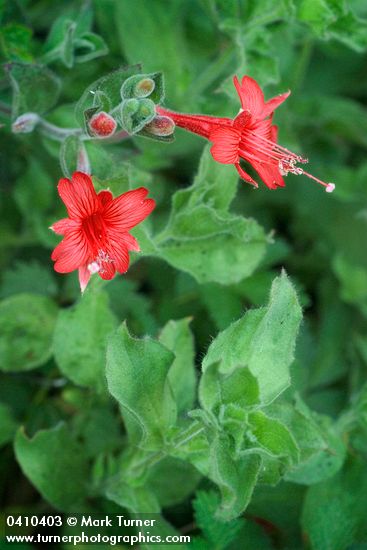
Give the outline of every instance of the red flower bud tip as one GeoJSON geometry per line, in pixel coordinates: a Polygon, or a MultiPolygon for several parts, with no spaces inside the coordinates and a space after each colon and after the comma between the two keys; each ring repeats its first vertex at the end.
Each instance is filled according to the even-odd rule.
{"type": "Polygon", "coordinates": [[[155,81],[150,78],[143,78],[135,87],[135,95],[138,97],[146,97],[148,96],[154,91],[155,87],[155,81]]]}
{"type": "Polygon", "coordinates": [[[116,130],[117,124],[113,117],[103,111],[97,114],[96,114],[90,119],[89,123],[89,127],[92,133],[96,136],[102,138],[109,137],[114,134],[115,130],[116,130]]]}
{"type": "Polygon", "coordinates": [[[168,136],[173,133],[175,128],[175,124],[173,120],[167,116],[156,116],[150,123],[145,126],[145,130],[146,130],[152,134],[158,136],[168,136]]]}

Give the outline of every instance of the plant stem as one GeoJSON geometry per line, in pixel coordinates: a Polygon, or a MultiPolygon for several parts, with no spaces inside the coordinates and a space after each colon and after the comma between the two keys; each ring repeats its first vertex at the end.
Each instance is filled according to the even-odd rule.
{"type": "Polygon", "coordinates": [[[89,139],[89,136],[86,136],[80,128],[62,128],[48,122],[44,119],[40,118],[38,125],[42,133],[48,137],[57,141],[63,141],[67,137],[71,135],[79,136],[83,139],[89,139]]]}

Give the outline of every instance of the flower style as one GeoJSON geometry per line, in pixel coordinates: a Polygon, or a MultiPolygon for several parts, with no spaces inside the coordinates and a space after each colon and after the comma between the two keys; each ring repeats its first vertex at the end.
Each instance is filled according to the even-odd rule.
{"type": "Polygon", "coordinates": [[[277,126],[272,124],[273,113],[287,98],[291,92],[283,93],[265,102],[263,92],[255,80],[248,76],[243,77],[241,83],[235,75],[233,81],[241,102],[241,108],[238,115],[234,119],[223,117],[217,117],[202,115],[192,115],[176,113],[158,106],[157,113],[161,115],[170,117],[176,125],[202,136],[212,142],[211,153],[213,157],[217,162],[234,165],[242,179],[256,187],[258,183],[240,166],[240,158],[249,163],[255,170],[268,188],[273,189],[285,186],[283,177],[290,173],[298,175],[303,174],[324,186],[327,192],[332,192],[336,186],[332,183],[327,183],[306,172],[303,168],[299,167],[297,163],[305,164],[308,160],[290,151],[277,143],[277,126]]]}
{"type": "Polygon", "coordinates": [[[141,222],[151,213],[155,206],[155,200],[146,198],[148,190],[142,187],[122,194],[115,198],[109,190],[104,190],[96,193],[91,179],[87,174],[80,172],[74,172],[71,180],[64,178],[59,181],[58,192],[67,209],[69,217],[59,220],[50,227],[56,233],[64,236],[63,240],[57,245],[50,258],[55,261],[54,270],[60,273],[68,273],[78,269],[81,291],[84,291],[92,274],[98,273],[101,278],[107,280],[112,279],[116,272],[125,273],[129,265],[129,250],[140,251],[138,241],[128,232],[135,226],[141,222]]]}

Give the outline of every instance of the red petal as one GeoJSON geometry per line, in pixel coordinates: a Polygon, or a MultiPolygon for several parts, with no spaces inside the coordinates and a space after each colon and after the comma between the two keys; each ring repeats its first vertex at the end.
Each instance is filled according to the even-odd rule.
{"type": "Polygon", "coordinates": [[[128,250],[131,250],[139,252],[140,251],[140,247],[138,242],[135,237],[128,233],[124,233],[119,235],[119,240],[121,240],[126,246],[128,250]]]}
{"type": "Polygon", "coordinates": [[[108,190],[103,190],[98,193],[98,197],[101,205],[104,206],[113,200],[113,194],[108,190]]]}
{"type": "Polygon", "coordinates": [[[75,172],[72,177],[71,181],[65,178],[60,180],[58,186],[58,191],[60,196],[67,208],[69,217],[73,219],[78,219],[88,217],[97,211],[99,207],[99,202],[91,179],[88,175],[81,172],[75,172]]]}
{"type": "Polygon", "coordinates": [[[133,227],[144,220],[152,211],[155,206],[155,201],[152,199],[145,199],[148,192],[148,190],[142,187],[125,193],[116,198],[105,206],[103,213],[103,218],[107,228],[117,231],[124,232],[128,231],[133,227]]]}
{"type": "Polygon", "coordinates": [[[124,273],[128,270],[129,264],[129,255],[128,250],[126,244],[121,241],[110,240],[107,248],[107,252],[109,256],[113,261],[116,269],[119,273],[124,273]]]}
{"type": "Polygon", "coordinates": [[[241,178],[242,179],[248,183],[252,184],[254,187],[258,188],[258,185],[256,181],[246,172],[243,169],[238,162],[237,164],[236,162],[235,166],[241,178]]]}
{"type": "Polygon", "coordinates": [[[64,218],[54,223],[50,228],[51,229],[57,234],[63,235],[69,231],[79,229],[80,227],[80,222],[77,220],[72,220],[68,218],[64,218]]]}
{"type": "Polygon", "coordinates": [[[262,112],[261,116],[265,117],[269,115],[287,99],[291,92],[289,91],[272,98],[266,102],[262,112]]]}
{"type": "Polygon", "coordinates": [[[270,139],[275,143],[277,143],[278,133],[278,126],[276,125],[272,125],[271,128],[271,134],[270,139]]]}
{"type": "Polygon", "coordinates": [[[80,267],[84,264],[88,262],[89,252],[88,245],[83,233],[79,230],[68,232],[68,233],[61,242],[56,247],[52,253],[51,258],[56,262],[54,266],[55,271],[62,273],[68,273],[80,267]]]}
{"type": "Polygon", "coordinates": [[[114,276],[116,272],[115,264],[112,262],[103,262],[102,268],[101,269],[98,273],[101,278],[105,280],[111,280],[114,276]]]}
{"type": "Polygon", "coordinates": [[[251,115],[249,111],[241,111],[233,120],[233,127],[237,128],[240,130],[247,126],[251,118],[251,115]]]}
{"type": "Polygon", "coordinates": [[[261,164],[257,162],[251,161],[252,166],[257,172],[262,180],[269,189],[275,189],[278,187],[284,187],[285,183],[277,167],[273,165],[265,164],[261,164]]]}
{"type": "Polygon", "coordinates": [[[241,103],[243,109],[249,111],[254,118],[258,117],[261,113],[264,107],[264,96],[262,91],[260,87],[255,80],[248,76],[244,76],[242,79],[241,86],[236,76],[235,76],[233,80],[235,86],[237,90],[241,103]]]}
{"type": "Polygon", "coordinates": [[[91,276],[91,273],[88,268],[88,264],[85,264],[79,268],[79,281],[82,294],[86,288],[91,276]]]}
{"type": "Polygon", "coordinates": [[[233,128],[221,127],[212,131],[209,136],[209,140],[213,142],[213,145],[210,150],[214,160],[221,163],[228,164],[233,164],[238,162],[239,156],[238,149],[241,136],[241,132],[233,128]]]}

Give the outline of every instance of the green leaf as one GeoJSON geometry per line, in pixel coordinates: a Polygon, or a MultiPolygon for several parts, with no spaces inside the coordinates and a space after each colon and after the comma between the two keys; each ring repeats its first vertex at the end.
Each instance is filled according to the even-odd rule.
{"type": "Polygon", "coordinates": [[[158,246],[159,256],[176,268],[189,273],[200,283],[215,282],[226,285],[235,283],[248,276],[254,271],[263,256],[267,240],[263,230],[254,220],[227,214],[220,213],[205,205],[201,205],[191,209],[187,208],[171,217],[168,227],[155,239],[158,246]]]}
{"type": "Polygon", "coordinates": [[[230,205],[237,191],[238,181],[238,173],[234,170],[230,170],[228,166],[215,162],[210,152],[210,145],[207,145],[204,149],[200,159],[198,171],[191,186],[186,189],[177,191],[174,195],[172,201],[172,217],[176,216],[182,209],[190,210],[199,205],[205,204],[217,211],[223,212],[227,212],[230,205]]]}
{"type": "Polygon", "coordinates": [[[211,444],[210,465],[209,478],[218,485],[221,493],[221,503],[216,513],[216,517],[221,520],[229,521],[240,515],[246,508],[250,501],[260,468],[261,460],[259,456],[252,454],[245,455],[236,460],[231,455],[229,440],[224,436],[217,436],[211,444]]]}
{"type": "Polygon", "coordinates": [[[154,71],[158,68],[171,77],[167,83],[169,96],[174,103],[174,98],[186,94],[185,83],[188,84],[187,71],[189,60],[184,47],[184,36],[181,24],[180,7],[176,2],[168,4],[159,0],[149,5],[149,18],[146,14],[146,0],[136,0],[132,3],[127,0],[121,0],[114,5],[118,36],[121,46],[121,51],[129,63],[144,60],[144,68],[148,71],[154,71]]]}
{"type": "Polygon", "coordinates": [[[367,24],[366,19],[362,19],[358,17],[352,12],[350,11],[329,26],[327,34],[336,39],[357,52],[364,52],[367,48],[367,39],[366,35],[367,29],[367,24]]]}
{"type": "Polygon", "coordinates": [[[232,286],[225,286],[212,283],[200,285],[199,289],[202,300],[206,307],[210,316],[215,323],[217,329],[222,330],[228,326],[232,322],[240,316],[243,310],[243,305],[241,297],[232,286]]]}
{"type": "Polygon", "coordinates": [[[174,354],[157,341],[148,338],[140,340],[131,337],[124,323],[110,338],[107,349],[107,378],[109,391],[120,404],[131,441],[147,448],[161,447],[167,438],[168,430],[176,423],[176,407],[168,379],[168,372],[174,360],[174,354]]]}
{"type": "MultiPolygon", "coordinates": [[[[328,417],[313,413],[312,418],[316,421],[319,428],[321,437],[324,439],[325,443],[320,449],[313,453],[292,470],[286,473],[285,478],[290,481],[307,485],[313,485],[333,477],[342,467],[346,457],[346,445],[328,417]]],[[[301,437],[298,435],[298,440],[302,446],[302,438],[310,437],[310,433],[308,437],[305,432],[301,437]]],[[[297,439],[297,430],[294,430],[295,435],[297,439]]]]}
{"type": "Polygon", "coordinates": [[[242,521],[237,519],[227,522],[219,521],[215,514],[219,504],[219,495],[213,491],[197,491],[193,504],[196,523],[209,543],[218,550],[225,549],[237,536],[242,527],[242,521]]]}
{"type": "Polygon", "coordinates": [[[18,209],[24,218],[36,232],[37,223],[42,219],[42,224],[45,216],[56,197],[56,191],[51,176],[36,159],[31,158],[27,167],[23,174],[18,178],[14,192],[14,196],[18,209]]]}
{"type": "Polygon", "coordinates": [[[42,65],[31,64],[11,63],[6,68],[11,84],[13,92],[12,107],[12,117],[15,119],[24,113],[31,112],[42,114],[52,108],[56,103],[58,99],[60,91],[60,82],[54,73],[42,65]]]}
{"type": "Polygon", "coordinates": [[[62,423],[54,428],[47,430],[40,431],[30,440],[21,428],[17,433],[15,440],[15,451],[16,457],[24,473],[45,499],[59,510],[76,512],[82,510],[82,504],[86,496],[87,484],[87,465],[82,447],[73,439],[67,426],[62,423]]]}
{"type": "Polygon", "coordinates": [[[247,312],[243,317],[217,336],[209,348],[202,364],[204,373],[212,363],[222,360],[223,367],[227,372],[238,365],[247,366],[251,373],[258,381],[260,392],[260,397],[263,404],[269,403],[288,387],[290,380],[289,367],[293,359],[293,353],[295,341],[301,317],[301,309],[298,302],[296,293],[284,271],[281,276],[275,279],[272,286],[269,303],[267,307],[247,312]]]}
{"type": "Polygon", "coordinates": [[[77,304],[67,309],[60,310],[54,333],[53,348],[55,359],[61,371],[76,384],[93,388],[100,391],[106,387],[105,376],[105,360],[107,337],[117,326],[117,321],[109,307],[107,295],[102,291],[95,291],[91,289],[85,293],[77,304]],[[64,346],[66,341],[68,345],[64,346]]]}
{"type": "Polygon", "coordinates": [[[348,462],[343,470],[329,480],[311,487],[306,494],[302,517],[302,525],[311,543],[313,550],[346,550],[352,543],[360,541],[360,534],[365,528],[365,497],[367,489],[366,462],[355,457],[348,462]]]}
{"type": "Polygon", "coordinates": [[[75,39],[74,43],[74,47],[75,63],[82,63],[87,62],[99,57],[106,55],[108,52],[108,47],[103,38],[100,36],[92,32],[86,32],[79,37],[75,39]]]}
{"type": "Polygon", "coordinates": [[[201,477],[198,471],[188,462],[170,457],[166,457],[157,464],[150,468],[146,483],[152,490],[162,507],[169,507],[178,504],[188,498],[189,495],[193,493],[201,477]]]}
{"type": "Polygon", "coordinates": [[[348,308],[337,299],[333,293],[333,289],[327,288],[326,290],[327,294],[319,298],[319,325],[317,335],[315,350],[315,355],[313,359],[309,375],[309,387],[316,388],[330,384],[341,379],[348,369],[348,361],[345,355],[345,327],[351,323],[351,313],[348,308]]]}
{"type": "Polygon", "coordinates": [[[168,372],[168,378],[176,403],[178,413],[186,412],[194,406],[196,394],[196,373],[194,359],[195,350],[193,336],[189,326],[191,319],[188,318],[177,321],[169,321],[162,330],[158,339],[164,346],[175,354],[175,358],[168,372]]]}
{"type": "MultiPolygon", "coordinates": [[[[123,481],[114,482],[108,484],[106,492],[107,498],[113,501],[141,519],[150,519],[152,523],[148,526],[144,525],[138,528],[140,532],[147,537],[147,540],[163,540],[168,536],[177,536],[179,533],[159,514],[160,510],[160,506],[158,501],[151,489],[147,487],[132,487],[123,481]]],[[[148,550],[152,549],[153,547],[157,550],[164,550],[167,545],[161,544],[148,544],[142,543],[140,548],[148,550]]]]}
{"type": "Polygon", "coordinates": [[[57,312],[57,307],[49,298],[37,295],[27,294],[17,294],[0,302],[0,369],[6,371],[19,371],[32,369],[41,366],[51,357],[52,349],[52,338],[57,312]]]}
{"type": "Polygon", "coordinates": [[[297,15],[300,21],[307,23],[318,34],[323,35],[328,26],[336,20],[337,16],[332,7],[332,2],[325,0],[302,0],[299,4],[297,12],[297,15]]]}
{"type": "Polygon", "coordinates": [[[342,253],[340,253],[334,258],[333,265],[333,269],[339,280],[341,285],[341,297],[345,302],[358,305],[367,315],[367,269],[365,265],[360,265],[353,263],[342,253]]]}
{"type": "Polygon", "coordinates": [[[108,48],[103,38],[90,31],[92,23],[93,15],[89,2],[85,2],[78,14],[77,10],[71,10],[67,13],[62,15],[54,22],[44,47],[44,54],[42,58],[44,63],[50,63],[59,60],[69,69],[73,67],[75,63],[83,63],[106,54],[108,52],[108,48]]]}
{"type": "Polygon", "coordinates": [[[365,147],[367,146],[367,113],[360,103],[349,98],[330,95],[323,95],[317,94],[317,96],[310,95],[303,100],[298,102],[297,107],[305,126],[309,128],[323,128],[327,134],[339,135],[352,142],[365,147]],[[353,123],[354,120],[358,120],[358,124],[353,123]]]}
{"type": "Polygon", "coordinates": [[[265,251],[267,239],[263,230],[254,220],[244,218],[227,213],[230,204],[236,191],[238,177],[235,172],[213,161],[207,147],[202,156],[198,173],[192,186],[182,191],[178,191],[173,197],[171,214],[166,228],[155,238],[156,254],[178,269],[188,272],[200,283],[215,282],[226,285],[238,282],[252,273],[259,263],[265,251]]]}
{"type": "Polygon", "coordinates": [[[117,482],[115,480],[107,484],[106,493],[107,498],[117,503],[118,505],[123,507],[134,513],[143,514],[158,514],[160,511],[160,506],[158,501],[151,489],[144,487],[131,487],[125,482],[121,480],[117,482]]]}
{"type": "Polygon", "coordinates": [[[32,30],[22,25],[15,23],[10,23],[0,28],[0,45],[5,58],[10,61],[32,62],[33,58],[31,51],[31,46],[32,30]]]}
{"type": "Polygon", "coordinates": [[[213,363],[206,368],[200,379],[199,392],[200,403],[204,409],[218,413],[221,405],[233,404],[241,408],[249,408],[253,407],[259,403],[259,387],[256,379],[251,373],[247,367],[236,365],[229,371],[225,364],[219,363],[213,363]]]}
{"type": "Polygon", "coordinates": [[[3,403],[0,402],[0,447],[11,441],[17,428],[17,424],[14,419],[12,415],[9,407],[3,403]]]}
{"type": "Polygon", "coordinates": [[[3,298],[19,293],[30,293],[48,296],[53,296],[57,294],[57,285],[51,269],[43,266],[38,262],[34,260],[29,262],[20,261],[16,262],[13,268],[4,272],[0,289],[0,296],[3,298]]]}
{"type": "Polygon", "coordinates": [[[285,425],[275,419],[268,417],[263,412],[259,411],[250,413],[248,418],[249,426],[248,436],[252,450],[258,449],[268,455],[282,459],[286,464],[291,465],[297,463],[299,459],[299,449],[295,440],[285,425]]]}
{"type": "Polygon", "coordinates": [[[81,410],[79,414],[75,415],[74,420],[77,433],[84,443],[84,450],[88,457],[97,457],[102,454],[106,454],[120,449],[122,436],[121,431],[121,421],[112,408],[112,401],[104,405],[99,405],[95,400],[90,408],[87,404],[82,404],[81,410]]]}
{"type": "MultiPolygon", "coordinates": [[[[172,438],[169,450],[169,454],[174,457],[187,461],[194,465],[201,474],[207,476],[209,475],[209,466],[210,444],[205,433],[205,426],[200,417],[200,420],[195,420],[177,430],[176,438],[172,438]]],[[[196,416],[191,412],[190,417],[196,416]]]]}

